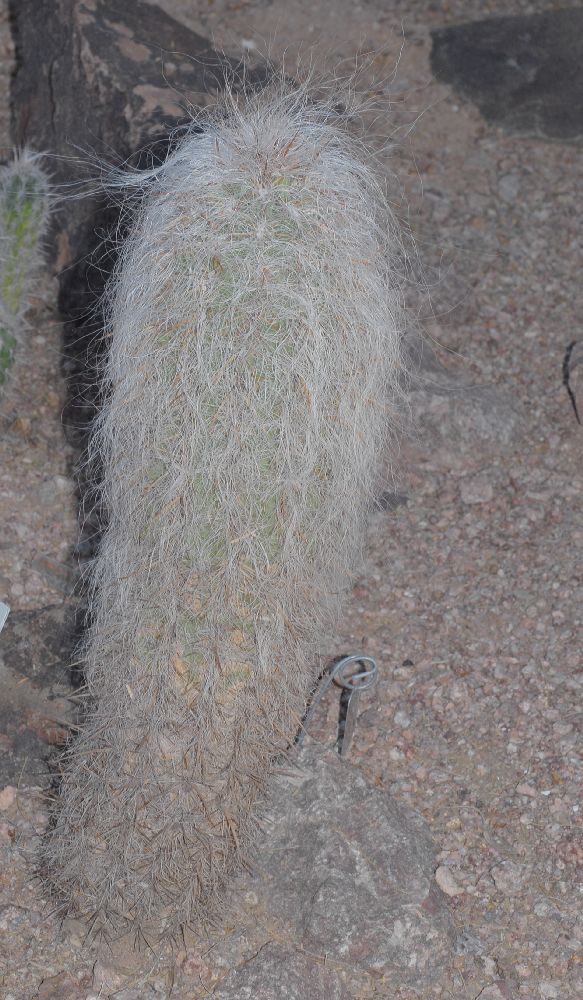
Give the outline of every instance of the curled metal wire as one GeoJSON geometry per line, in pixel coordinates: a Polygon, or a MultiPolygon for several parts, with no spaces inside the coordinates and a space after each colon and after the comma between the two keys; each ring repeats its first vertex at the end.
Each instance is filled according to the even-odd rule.
{"type": "Polygon", "coordinates": [[[335,748],[341,756],[346,756],[349,750],[355,726],[358,703],[362,691],[371,687],[377,679],[378,669],[375,659],[364,654],[358,653],[342,657],[331,662],[320,679],[296,740],[296,745],[301,746],[316,709],[328,689],[333,683],[342,688],[347,694],[347,698],[344,702],[345,708],[345,717],[339,721],[339,733],[335,748]],[[350,668],[359,663],[362,669],[351,672],[350,668]]]}

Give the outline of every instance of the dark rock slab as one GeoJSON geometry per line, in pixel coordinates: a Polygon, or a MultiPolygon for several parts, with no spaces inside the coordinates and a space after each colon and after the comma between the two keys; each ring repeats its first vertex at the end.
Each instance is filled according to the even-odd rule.
{"type": "MultiPolygon", "coordinates": [[[[260,857],[260,864],[252,886],[270,920],[287,935],[289,944],[310,955],[326,956],[332,965],[393,984],[407,984],[418,990],[436,982],[449,965],[453,949],[453,924],[446,900],[434,881],[434,848],[422,817],[368,784],[360,772],[333,753],[307,747],[293,758],[287,773],[276,782],[260,857]]],[[[280,996],[293,995],[282,986],[280,996]]]]}
{"type": "Polygon", "coordinates": [[[233,971],[212,994],[218,1000],[283,1000],[336,1000],[351,1000],[352,994],[343,983],[338,973],[313,958],[275,943],[267,943],[257,955],[241,968],[233,971]]]}
{"type": "MultiPolygon", "coordinates": [[[[35,148],[58,156],[50,164],[55,183],[77,181],[98,170],[91,156],[119,166],[132,156],[134,165],[140,160],[139,151],[147,147],[141,166],[156,159],[156,140],[166,143],[170,129],[189,120],[189,109],[204,103],[205,95],[219,91],[226,73],[236,73],[236,65],[214,50],[209,42],[153,5],[137,0],[69,0],[10,0],[17,68],[11,89],[13,141],[18,145],[29,143],[35,148]],[[79,159],[87,161],[85,171],[80,168],[79,159]]],[[[68,202],[57,220],[57,266],[61,268],[91,251],[90,225],[100,224],[96,197],[68,202]]]]}
{"type": "Polygon", "coordinates": [[[573,7],[534,15],[493,18],[433,31],[432,69],[438,79],[453,86],[460,94],[474,102],[487,120],[513,133],[548,139],[574,141],[583,139],[583,8],[573,7]]]}

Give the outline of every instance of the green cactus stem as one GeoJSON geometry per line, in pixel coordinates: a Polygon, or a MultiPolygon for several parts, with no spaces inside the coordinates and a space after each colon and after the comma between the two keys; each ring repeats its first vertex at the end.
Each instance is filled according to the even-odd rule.
{"type": "Polygon", "coordinates": [[[15,156],[11,163],[0,168],[0,387],[6,383],[15,354],[22,344],[26,333],[25,316],[30,304],[30,296],[42,265],[42,240],[46,232],[50,205],[50,187],[48,179],[40,164],[40,156],[25,150],[15,156]]]}

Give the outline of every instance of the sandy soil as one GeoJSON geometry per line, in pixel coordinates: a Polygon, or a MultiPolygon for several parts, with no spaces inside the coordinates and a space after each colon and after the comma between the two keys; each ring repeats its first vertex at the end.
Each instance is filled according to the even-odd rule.
{"type": "MultiPolygon", "coordinates": [[[[330,656],[358,647],[379,658],[380,682],[364,700],[351,758],[374,783],[409,803],[426,818],[439,852],[438,883],[450,898],[462,935],[453,980],[435,983],[432,997],[566,999],[583,995],[583,924],[579,878],[583,861],[580,742],[583,495],[582,433],[561,382],[564,347],[579,336],[583,295],[580,277],[583,165],[577,147],[509,136],[487,125],[474,107],[431,78],[431,28],[487,14],[527,13],[556,6],[542,2],[364,2],[164,0],[164,9],[233,53],[269,49],[272,58],[293,61],[314,44],[316,65],[344,71],[366,56],[361,84],[377,95],[379,110],[371,128],[399,210],[412,228],[424,288],[410,292],[421,325],[449,366],[473,384],[496,385],[517,416],[509,427],[506,408],[492,415],[493,434],[453,434],[439,406],[419,413],[418,430],[403,447],[400,489],[408,502],[373,517],[367,565],[352,595],[330,656]]],[[[31,331],[31,348],[2,407],[0,446],[0,586],[14,612],[70,602],[75,520],[69,453],[58,422],[64,393],[58,370],[59,327],[48,282],[31,331]]],[[[194,943],[181,954],[173,972],[137,987],[80,951],[79,929],[58,927],[29,878],[26,856],[46,818],[41,792],[28,786],[0,790],[0,939],[0,988],[5,999],[169,996],[193,998],[208,995],[217,979],[194,943]]],[[[320,739],[333,740],[338,702],[331,695],[314,722],[320,739]]]]}

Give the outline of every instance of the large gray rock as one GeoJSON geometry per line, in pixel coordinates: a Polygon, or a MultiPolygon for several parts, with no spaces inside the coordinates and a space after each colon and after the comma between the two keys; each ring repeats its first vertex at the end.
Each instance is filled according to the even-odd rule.
{"type": "Polygon", "coordinates": [[[241,987],[265,981],[266,993],[249,993],[249,997],[344,997],[343,976],[371,977],[393,986],[406,984],[420,990],[439,980],[448,968],[453,950],[453,922],[445,898],[434,881],[434,851],[427,827],[419,815],[367,783],[361,773],[334,754],[311,747],[298,752],[275,785],[260,854],[260,865],[250,883],[268,927],[275,928],[279,941],[284,943],[285,954],[262,949],[252,963],[229,977],[218,997],[247,997],[241,987]],[[297,953],[326,958],[326,983],[317,986],[316,972],[305,957],[300,962],[297,953]],[[306,975],[303,994],[298,983],[306,975]],[[280,993],[268,992],[274,982],[280,993]]]}
{"type": "Polygon", "coordinates": [[[435,455],[437,448],[456,454],[459,450],[468,449],[477,455],[491,451],[499,452],[512,445],[519,439],[523,429],[523,417],[518,401],[502,388],[487,384],[471,384],[469,380],[444,366],[429,343],[416,334],[411,334],[407,345],[411,372],[409,400],[415,435],[421,451],[435,455]]]}
{"type": "MultiPolygon", "coordinates": [[[[356,768],[332,752],[311,744],[282,761],[282,771],[274,782],[253,871],[234,885],[226,902],[227,924],[221,928],[185,930],[183,959],[175,974],[176,997],[199,996],[199,983],[208,984],[215,1000],[360,1000],[365,997],[393,997],[402,986],[425,998],[435,985],[451,984],[453,960],[461,947],[446,897],[436,884],[434,850],[426,824],[418,814],[370,784],[356,768]]],[[[95,966],[94,993],[123,988],[126,976],[132,975],[131,989],[136,990],[135,972],[130,972],[129,954],[150,969],[151,955],[132,953],[134,940],[132,934],[124,941],[109,945],[95,966]]],[[[464,934],[474,944],[470,928],[464,934]]]]}
{"type": "Polygon", "coordinates": [[[475,102],[486,119],[514,133],[552,139],[579,141],[583,138],[583,9],[576,7],[533,15],[496,18],[439,29],[433,33],[432,69],[438,79],[452,84],[457,91],[475,102]]]}
{"type": "Polygon", "coordinates": [[[304,1000],[351,1000],[352,995],[343,983],[337,973],[302,953],[288,949],[280,944],[270,943],[263,947],[253,959],[227,977],[213,995],[218,1000],[304,1000]]]}
{"type": "Polygon", "coordinates": [[[514,443],[521,431],[521,415],[516,401],[512,399],[509,392],[492,385],[468,384],[452,376],[448,383],[422,385],[410,394],[409,400],[416,433],[423,444],[424,450],[433,452],[435,446],[442,444],[451,449],[467,446],[480,453],[492,450],[497,452],[514,443]]]}

